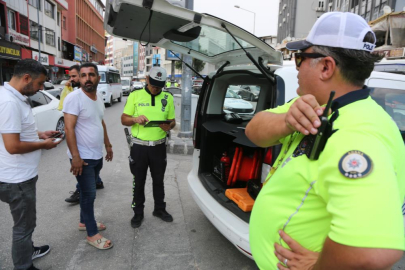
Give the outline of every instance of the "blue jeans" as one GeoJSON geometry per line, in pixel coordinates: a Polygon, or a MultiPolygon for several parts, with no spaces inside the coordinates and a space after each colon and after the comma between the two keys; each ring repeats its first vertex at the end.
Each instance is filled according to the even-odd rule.
{"type": "Polygon", "coordinates": [[[15,270],[28,269],[32,264],[33,244],[32,239],[32,235],[36,226],[36,184],[38,177],[37,176],[29,180],[19,183],[0,183],[0,200],[8,204],[14,221],[12,245],[12,257],[15,270]]]}
{"type": "Polygon", "coordinates": [[[87,235],[91,237],[99,233],[98,231],[94,215],[94,203],[96,196],[96,183],[100,172],[103,166],[103,160],[102,158],[98,160],[88,159],[82,159],[89,165],[83,166],[82,175],[75,176],[79,184],[80,192],[80,223],[84,223],[86,225],[87,235]]]}
{"type": "MultiPolygon", "coordinates": [[[[97,183],[103,183],[99,175],[96,182],[97,183]]],[[[80,187],[78,183],[76,185],[76,191],[77,189],[80,193],[80,187]]]]}

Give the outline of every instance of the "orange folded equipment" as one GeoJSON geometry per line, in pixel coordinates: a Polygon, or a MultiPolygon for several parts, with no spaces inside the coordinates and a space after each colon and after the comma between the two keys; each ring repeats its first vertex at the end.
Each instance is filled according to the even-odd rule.
{"type": "Polygon", "coordinates": [[[252,211],[254,201],[248,193],[246,188],[236,188],[234,189],[227,189],[225,193],[226,197],[233,201],[237,204],[239,208],[245,212],[249,212],[252,211]]]}

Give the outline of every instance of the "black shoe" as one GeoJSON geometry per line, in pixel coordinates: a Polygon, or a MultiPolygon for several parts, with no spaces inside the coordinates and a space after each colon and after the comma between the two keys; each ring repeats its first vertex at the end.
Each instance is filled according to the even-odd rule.
{"type": "Polygon", "coordinates": [[[135,214],[133,218],[131,220],[131,225],[133,228],[137,228],[141,226],[142,221],[144,217],[144,215],[142,214],[135,214]]]}
{"type": "Polygon", "coordinates": [[[39,270],[41,269],[36,268],[33,264],[26,270],[39,270]]]}
{"type": "Polygon", "coordinates": [[[173,221],[173,217],[164,209],[153,210],[153,215],[160,218],[161,219],[166,222],[171,222],[173,221]]]}
{"type": "Polygon", "coordinates": [[[96,183],[96,189],[103,189],[104,187],[103,182],[100,182],[96,183]]]}
{"type": "Polygon", "coordinates": [[[65,199],[66,202],[71,203],[79,203],[80,201],[80,192],[77,190],[73,192],[71,190],[70,194],[73,194],[70,197],[65,199]]]}
{"type": "Polygon", "coordinates": [[[34,260],[38,258],[42,257],[47,254],[49,253],[50,249],[51,248],[47,245],[43,245],[45,246],[37,247],[33,247],[34,249],[32,256],[32,260],[34,260]]]}

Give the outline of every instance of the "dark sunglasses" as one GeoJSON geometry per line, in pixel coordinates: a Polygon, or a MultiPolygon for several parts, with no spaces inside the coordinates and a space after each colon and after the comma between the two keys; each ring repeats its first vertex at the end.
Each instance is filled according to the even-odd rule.
{"type": "Polygon", "coordinates": [[[307,58],[311,58],[313,59],[326,57],[327,56],[319,53],[294,53],[295,62],[297,67],[300,67],[301,63],[307,58]]]}

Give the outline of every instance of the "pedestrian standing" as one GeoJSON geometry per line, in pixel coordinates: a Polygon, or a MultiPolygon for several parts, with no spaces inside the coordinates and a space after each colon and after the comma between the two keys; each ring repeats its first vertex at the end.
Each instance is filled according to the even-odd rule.
{"type": "Polygon", "coordinates": [[[15,270],[35,270],[32,260],[46,255],[50,250],[49,246],[34,247],[32,240],[32,235],[36,226],[36,183],[38,179],[38,167],[42,149],[51,149],[57,146],[58,142],[51,138],[58,131],[49,131],[41,132],[37,130],[34,117],[27,96],[32,96],[44,87],[47,71],[39,62],[31,59],[23,59],[16,64],[13,76],[10,81],[0,88],[0,173],[0,200],[8,204],[14,221],[12,247],[12,256],[15,270]]]}
{"type": "Polygon", "coordinates": [[[401,208],[405,195],[405,147],[397,126],[385,110],[370,97],[370,89],[363,85],[380,57],[371,53],[375,46],[376,38],[370,27],[362,17],[352,13],[327,12],[318,19],[305,40],[289,43],[285,46],[291,51],[301,51],[294,54],[298,75],[297,98],[281,106],[257,114],[246,127],[246,134],[251,141],[262,148],[282,143],[281,152],[255,202],[249,224],[250,243],[255,261],[260,269],[326,269],[330,270],[353,269],[391,269],[392,265],[402,257],[404,248],[404,223],[401,208]],[[336,93],[332,103],[327,128],[320,133],[321,116],[332,91],[336,93]],[[313,136],[323,136],[327,141],[324,148],[319,148],[319,159],[310,154],[318,146],[313,136]]]}
{"type": "Polygon", "coordinates": [[[66,136],[68,147],[68,156],[71,163],[71,167],[70,171],[75,175],[80,188],[80,217],[79,230],[87,230],[87,242],[91,245],[99,249],[108,249],[114,246],[111,241],[101,236],[99,231],[106,229],[105,225],[100,223],[96,223],[94,213],[94,203],[96,195],[96,182],[103,165],[103,144],[107,153],[105,159],[110,162],[113,157],[112,145],[109,140],[106,127],[103,118],[105,109],[102,97],[97,94],[97,88],[100,78],[96,64],[86,63],[80,66],[79,73],[81,88],[71,93],[65,98],[63,110],[65,118],[65,124],[66,136]]]}
{"type": "Polygon", "coordinates": [[[153,215],[167,222],[172,222],[173,218],[166,210],[164,187],[164,176],[167,164],[166,145],[166,141],[167,133],[176,125],[173,96],[161,90],[165,85],[167,74],[165,69],[154,65],[146,78],[147,84],[144,89],[133,91],[128,98],[121,119],[122,124],[126,126],[131,126],[132,140],[130,167],[132,173],[134,177],[133,184],[133,198],[132,207],[134,212],[134,216],[131,220],[131,225],[134,229],[140,226],[144,217],[145,192],[144,192],[147,173],[148,168],[150,168],[153,184],[154,209],[153,215]],[[161,124],[157,127],[145,127],[146,123],[153,120],[160,121],[165,120],[169,120],[170,124],[161,124]]]}
{"type": "MultiPolygon", "coordinates": [[[[69,74],[70,80],[66,83],[64,88],[61,94],[60,102],[59,103],[58,110],[62,110],[63,108],[63,103],[66,96],[76,90],[80,88],[79,71],[79,65],[74,65],[69,68],[69,74]]],[[[76,190],[69,193],[73,194],[68,198],[65,199],[66,202],[71,203],[79,203],[80,199],[80,187],[78,183],[76,185],[76,190]]],[[[101,176],[99,176],[96,183],[96,189],[103,189],[104,185],[100,177],[101,176]]]]}

